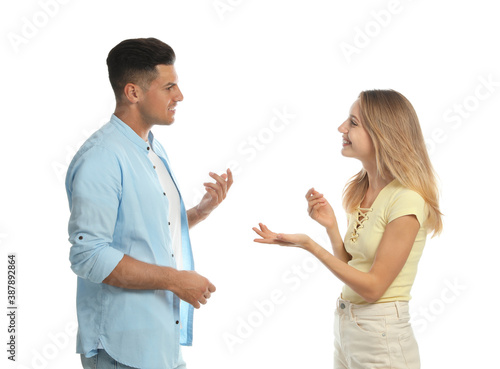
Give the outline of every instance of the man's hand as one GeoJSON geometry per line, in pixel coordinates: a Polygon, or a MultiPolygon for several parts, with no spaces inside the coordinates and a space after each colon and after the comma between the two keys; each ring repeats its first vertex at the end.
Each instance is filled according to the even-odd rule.
{"type": "Polygon", "coordinates": [[[228,191],[233,183],[233,176],[231,170],[227,168],[227,172],[220,176],[215,173],[211,172],[209,174],[215,181],[215,183],[204,182],[206,192],[199,204],[188,211],[189,228],[190,228],[201,221],[207,218],[210,214],[226,197],[228,191]]]}
{"type": "Polygon", "coordinates": [[[170,290],[173,292],[181,299],[192,305],[196,308],[200,308],[201,304],[206,304],[211,295],[216,289],[214,285],[206,278],[193,271],[179,271],[177,274],[175,286],[170,290]]]}
{"type": "Polygon", "coordinates": [[[233,182],[233,178],[232,173],[229,168],[228,171],[220,176],[215,173],[211,172],[208,174],[217,182],[213,183],[206,182],[204,185],[207,192],[205,194],[201,201],[197,207],[201,215],[207,215],[211,213],[226,197],[227,193],[231,186],[233,182]]]}

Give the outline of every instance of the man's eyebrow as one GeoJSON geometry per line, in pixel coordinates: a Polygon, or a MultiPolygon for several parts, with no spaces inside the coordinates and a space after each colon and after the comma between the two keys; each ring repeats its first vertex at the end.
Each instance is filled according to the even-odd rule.
{"type": "Polygon", "coordinates": [[[175,86],[177,84],[173,82],[169,82],[167,83],[163,86],[164,88],[167,87],[175,86]]]}

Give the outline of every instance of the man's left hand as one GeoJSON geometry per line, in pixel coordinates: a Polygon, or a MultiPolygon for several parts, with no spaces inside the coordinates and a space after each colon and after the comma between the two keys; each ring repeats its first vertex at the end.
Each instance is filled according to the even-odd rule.
{"type": "Polygon", "coordinates": [[[209,174],[215,181],[215,183],[210,183],[208,182],[204,183],[205,188],[206,192],[199,204],[195,207],[199,220],[200,221],[204,219],[225,199],[228,192],[233,183],[233,176],[231,170],[227,168],[227,172],[219,176],[215,173],[211,172],[209,174]]]}

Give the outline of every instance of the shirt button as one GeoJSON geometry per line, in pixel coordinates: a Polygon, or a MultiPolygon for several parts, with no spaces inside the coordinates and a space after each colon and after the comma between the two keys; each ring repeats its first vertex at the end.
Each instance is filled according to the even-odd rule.
{"type": "Polygon", "coordinates": [[[174,257],[174,254],[172,254],[172,257],[174,257]]]}
{"type": "Polygon", "coordinates": [[[346,307],[344,303],[341,303],[340,306],[341,309],[345,309],[345,307],[346,307]]]}
{"type": "Polygon", "coordinates": [[[179,321],[177,319],[176,324],[179,324],[179,321]]]}
{"type": "Polygon", "coordinates": [[[163,194],[164,195],[166,196],[166,193],[164,191],[163,194]]]}
{"type": "Polygon", "coordinates": [[[154,169],[156,169],[156,166],[153,166],[154,169]]]}
{"type": "Polygon", "coordinates": [[[150,150],[150,147],[147,147],[147,150],[150,150]]]}
{"type": "Polygon", "coordinates": [[[172,223],[169,221],[168,224],[169,225],[172,223]]]}

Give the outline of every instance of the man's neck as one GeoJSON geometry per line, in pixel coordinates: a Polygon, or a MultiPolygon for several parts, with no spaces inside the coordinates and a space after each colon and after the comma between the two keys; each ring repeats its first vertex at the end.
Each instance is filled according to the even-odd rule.
{"type": "Polygon", "coordinates": [[[117,106],[115,110],[114,115],[116,116],[126,124],[139,136],[144,140],[148,142],[148,136],[151,129],[153,125],[148,125],[140,116],[135,110],[125,107],[117,106]]]}

